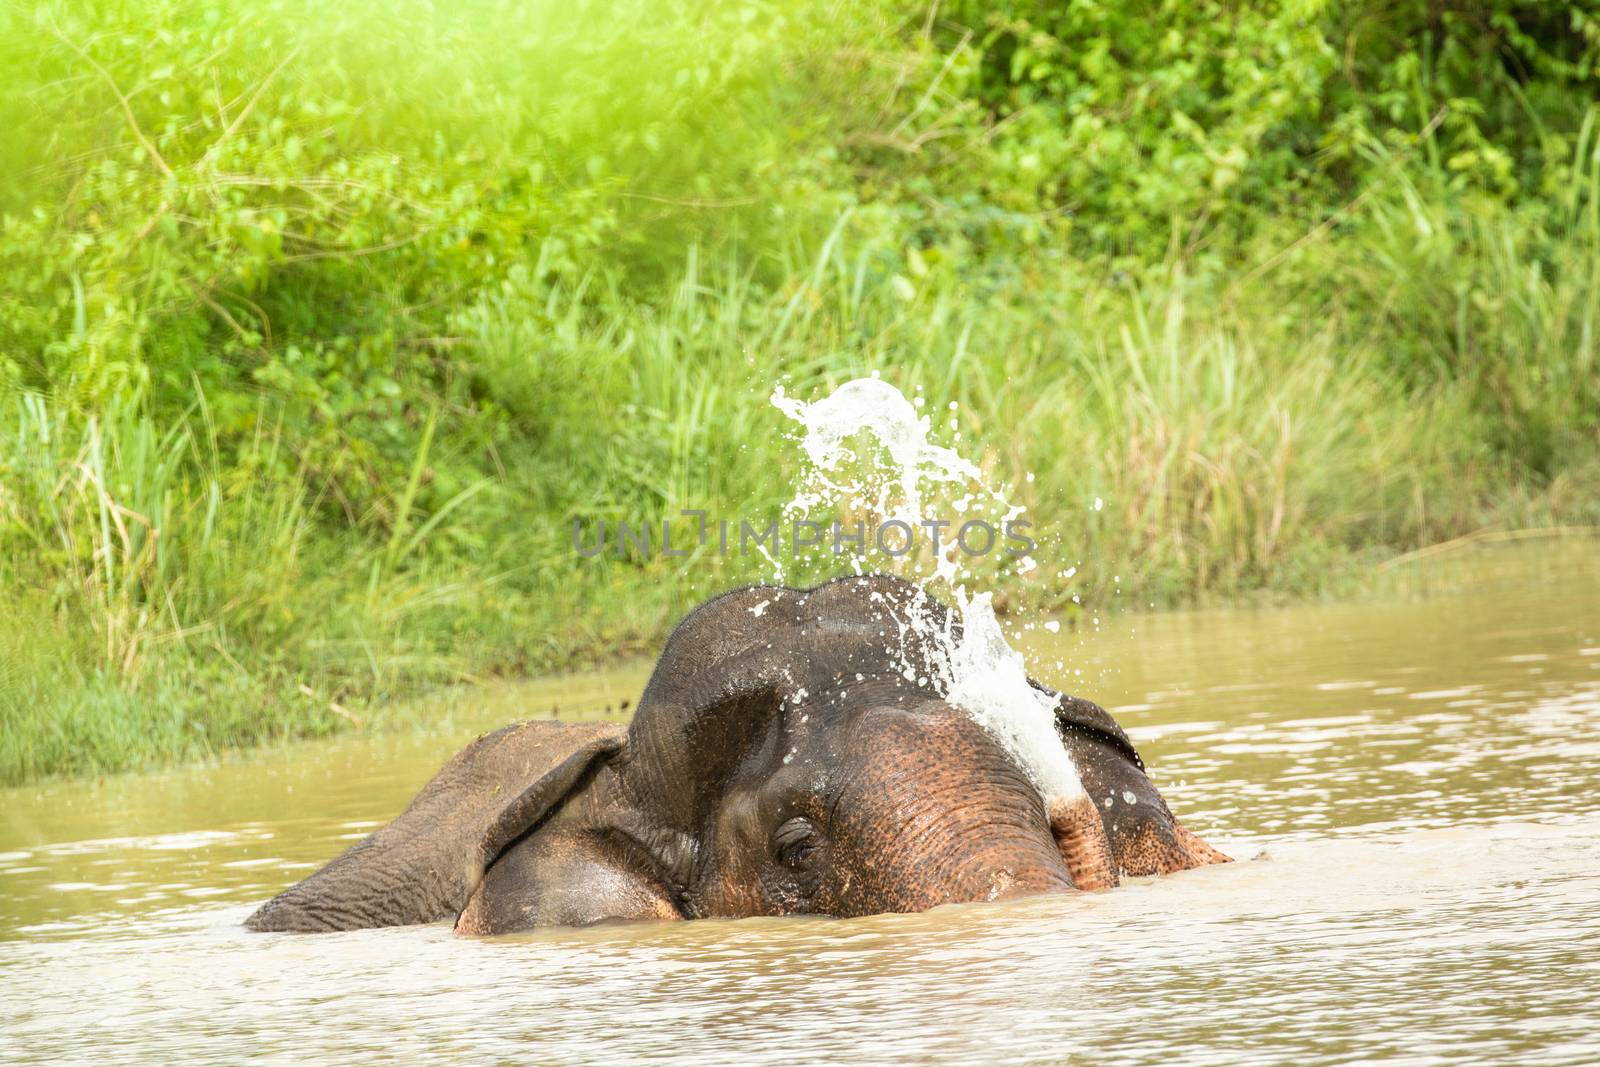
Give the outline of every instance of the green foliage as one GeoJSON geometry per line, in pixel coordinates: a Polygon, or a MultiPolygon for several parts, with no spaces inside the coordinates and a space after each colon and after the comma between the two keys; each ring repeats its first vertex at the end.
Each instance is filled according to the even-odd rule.
{"type": "MultiPolygon", "coordinates": [[[[35,162],[0,193],[0,343],[12,380],[92,409],[131,389],[169,415],[188,407],[196,384],[211,396],[224,442],[249,432],[258,394],[280,398],[300,425],[296,453],[350,517],[386,527],[396,519],[388,484],[406,470],[428,398],[448,404],[464,378],[448,358],[450,310],[505,282],[510,268],[542,285],[579,283],[598,259],[647,280],[695,228],[700,203],[717,206],[719,225],[739,227],[740,210],[721,208],[731,188],[753,205],[775,192],[763,168],[805,133],[778,120],[783,83],[770,78],[774,48],[792,32],[791,16],[760,6],[474,2],[448,11],[420,1],[389,8],[382,21],[360,5],[259,2],[240,13],[199,0],[111,0],[93,6],[41,4],[10,29],[24,43],[0,77],[26,90],[7,96],[0,120],[13,143],[8,158],[35,162]]],[[[462,489],[451,484],[427,487],[443,501],[462,489]]]]}
{"type": "Polygon", "coordinates": [[[1128,5],[1098,2],[985,4],[959,0],[946,11],[949,21],[920,36],[923,49],[945,57],[937,75],[924,80],[948,101],[945,110],[924,109],[923,125],[959,135],[928,140],[936,167],[975,173],[983,203],[1050,215],[1046,226],[1070,231],[1081,246],[1150,260],[1174,248],[1188,256],[1207,246],[1252,232],[1276,214],[1314,215],[1388,174],[1397,154],[1418,153],[1451,193],[1469,192],[1508,204],[1546,198],[1566,187],[1576,134],[1600,88],[1600,7],[1524,0],[1465,3],[1331,4],[1318,0],[1239,4],[1213,2],[1128,5]],[[963,133],[985,139],[979,172],[963,133]]]}
{"type": "MultiPolygon", "coordinates": [[[[1039,579],[1010,585],[1011,601],[1059,608],[1320,589],[1362,561],[1488,526],[1600,521],[1600,111],[1595,110],[1598,25],[1587,6],[1541,4],[978,5],[499,0],[369,6],[299,0],[37,0],[0,9],[0,585],[0,781],[124,767],[372,721],[395,697],[459,679],[542,670],[652,646],[680,610],[727,584],[770,576],[752,560],[576,557],[571,522],[658,524],[688,507],[763,522],[787,497],[792,450],[766,397],[780,379],[796,395],[876,370],[906,390],[960,403],[963,447],[1025,498],[1044,535],[1039,579]]],[[[790,567],[794,581],[831,573],[827,555],[790,567]]]]}
{"type": "Polygon", "coordinates": [[[985,130],[1000,129],[993,148],[994,184],[1016,210],[1059,212],[1060,224],[1083,230],[1083,236],[1111,250],[1161,250],[1169,239],[1192,243],[1219,220],[1236,225],[1245,211],[1286,202],[1303,176],[1307,133],[1314,131],[1337,58],[1321,26],[1326,5],[1319,0],[1294,0],[1281,4],[1238,5],[1217,3],[1138,5],[1099,3],[956,4],[951,13],[962,36],[953,55],[972,54],[948,88],[980,107],[985,130]]]}

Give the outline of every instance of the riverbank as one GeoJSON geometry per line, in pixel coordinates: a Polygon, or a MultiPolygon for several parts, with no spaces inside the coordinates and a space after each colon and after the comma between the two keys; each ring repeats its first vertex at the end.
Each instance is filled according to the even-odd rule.
{"type": "MultiPolygon", "coordinates": [[[[1600,525],[1600,126],[1585,35],[1553,22],[1504,39],[1393,7],[1291,18],[1250,10],[1154,38],[1110,11],[1092,25],[1026,3],[1004,24],[975,5],[821,4],[792,11],[619,0],[598,6],[481,0],[468,17],[405,1],[385,14],[250,0],[225,25],[194,0],[97,0],[86,9],[43,3],[0,10],[0,84],[0,158],[35,160],[0,191],[0,783],[137,768],[269,741],[366,727],[417,693],[652,653],[677,616],[711,592],[772,576],[759,557],[578,554],[571,527],[652,526],[690,509],[762,526],[789,499],[796,458],[770,391],[808,398],[873,370],[926,403],[938,437],[1013,489],[1036,524],[1038,570],[991,577],[1013,611],[1074,612],[1356,592],[1381,562],[1478,532],[1600,525]]],[[[826,552],[785,576],[806,583],[838,569],[826,552]]]]}
{"type": "MultiPolygon", "coordinates": [[[[519,719],[544,716],[580,721],[598,718],[626,719],[653,666],[655,649],[642,643],[638,651],[615,650],[609,657],[574,658],[561,669],[531,681],[514,677],[479,677],[397,692],[382,703],[362,703],[337,711],[338,725],[312,731],[288,716],[280,716],[281,728],[249,735],[247,740],[182,745],[163,751],[151,746],[170,737],[157,731],[137,732],[141,721],[182,722],[184,709],[137,703],[137,694],[120,694],[95,705],[92,692],[68,692],[42,706],[54,711],[75,698],[98,721],[133,725],[109,736],[130,739],[128,747],[100,766],[73,762],[79,751],[64,755],[62,767],[0,783],[2,787],[46,779],[153,769],[188,762],[228,765],[244,749],[336,735],[373,736],[456,738],[519,719]],[[577,662],[595,665],[581,671],[569,670],[577,662]]],[[[1344,571],[1338,596],[1256,595],[1246,598],[1210,598],[1199,619],[1248,604],[1269,607],[1263,601],[1286,602],[1308,612],[1342,611],[1357,629],[1363,604],[1390,607],[1397,603],[1459,598],[1468,592],[1477,600],[1526,597],[1528,581],[1543,581],[1557,589],[1580,577],[1591,581],[1600,527],[1565,530],[1486,532],[1388,559],[1360,572],[1344,571]]],[[[1079,652],[1067,657],[1071,676],[1046,678],[1051,684],[1113,703],[1130,698],[1123,659],[1141,633],[1154,637],[1157,649],[1167,631],[1205,629],[1210,625],[1184,620],[1193,612],[1147,611],[1127,601],[1100,609],[1059,613],[1079,652]]],[[[1018,646],[1044,671],[1063,659],[1042,628],[1034,625],[1018,646]]],[[[37,744],[47,728],[41,715],[32,734],[7,732],[0,744],[15,766],[23,763],[24,744],[37,744]]],[[[1135,678],[1153,677],[1156,660],[1141,652],[1135,678]]],[[[192,700],[179,679],[153,692],[192,700]]],[[[296,695],[315,711],[316,694],[299,691],[296,695]]]]}

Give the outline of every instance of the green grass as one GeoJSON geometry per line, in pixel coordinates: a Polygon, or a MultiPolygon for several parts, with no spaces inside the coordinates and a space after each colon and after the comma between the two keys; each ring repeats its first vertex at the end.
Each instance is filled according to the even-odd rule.
{"type": "MultiPolygon", "coordinates": [[[[1007,120],[968,69],[971,41],[898,5],[555,4],[476,0],[460,12],[414,2],[372,9],[256,1],[225,12],[199,0],[103,0],[89,7],[38,3],[0,12],[0,157],[30,161],[0,184],[0,780],[129,769],[278,738],[381,725],[394,702],[443,684],[551,670],[653,649],[678,614],[708,593],[769,575],[754,559],[579,559],[570,546],[572,520],[657,522],[686,508],[765,522],[789,498],[798,453],[768,396],[776,382],[805,397],[872,371],[932,403],[959,402],[961,448],[1028,505],[1041,537],[1038,572],[995,576],[1012,607],[1065,611],[1348,590],[1381,560],[1479,530],[1600,524],[1600,113],[1559,97],[1518,190],[1473,179],[1459,158],[1470,130],[1433,122],[1428,98],[1383,130],[1331,121],[1362,157],[1306,154],[1293,196],[1264,205],[1265,177],[1205,203],[1174,194],[1169,242],[1108,248],[1097,234],[1159,232],[1164,224],[1041,204],[1015,154],[1048,136],[1047,110],[1007,120]]],[[[786,575],[805,582],[838,566],[826,553],[786,575]]],[[[1300,124],[1316,100],[1281,110],[1300,124]]]]}

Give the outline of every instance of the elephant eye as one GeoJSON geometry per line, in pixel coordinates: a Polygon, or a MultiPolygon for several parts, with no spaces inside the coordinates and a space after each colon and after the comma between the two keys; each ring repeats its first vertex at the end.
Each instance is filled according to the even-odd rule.
{"type": "Polygon", "coordinates": [[[802,869],[807,866],[815,854],[820,843],[820,833],[810,821],[802,817],[795,817],[784,822],[773,832],[772,839],[774,854],[781,865],[793,869],[802,869]]]}

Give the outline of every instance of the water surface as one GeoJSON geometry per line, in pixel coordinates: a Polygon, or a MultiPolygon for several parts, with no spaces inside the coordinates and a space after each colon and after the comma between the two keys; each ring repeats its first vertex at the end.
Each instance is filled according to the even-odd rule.
{"type": "Polygon", "coordinates": [[[636,699],[648,667],[481,691],[454,700],[430,733],[285,747],[207,768],[0,791],[0,1060],[126,1062],[344,1059],[561,1062],[637,1060],[928,1062],[1393,1061],[1600,1062],[1600,549],[1583,543],[1484,553],[1409,577],[1386,599],[1349,604],[1126,617],[1094,630],[1030,637],[1030,655],[1081,669],[1066,687],[1109,705],[1134,737],[1173,807],[1188,824],[1242,862],[1124,886],[1110,893],[944,908],[924,915],[617,925],[490,940],[455,939],[445,925],[303,937],[247,934],[238,925],[255,905],[394,815],[449,754],[480,729],[559,708],[569,718],[636,699]]]}

